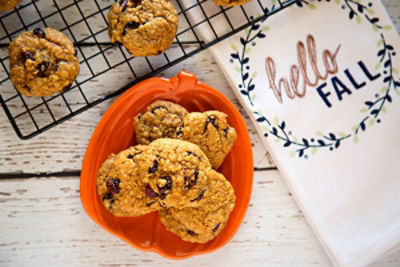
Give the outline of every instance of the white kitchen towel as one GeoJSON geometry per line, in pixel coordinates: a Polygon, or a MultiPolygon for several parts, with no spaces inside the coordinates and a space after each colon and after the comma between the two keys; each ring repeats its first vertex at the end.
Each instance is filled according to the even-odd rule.
{"type": "MultiPolygon", "coordinates": [[[[258,131],[295,198],[332,261],[339,266],[363,266],[395,249],[400,243],[400,42],[398,34],[380,0],[327,0],[313,1],[305,0],[243,31],[231,38],[211,48],[212,52],[237,96],[252,118],[258,131]]],[[[205,39],[213,39],[213,33],[206,27],[199,32],[205,39]]],[[[215,21],[211,24],[226,30],[226,24],[221,17],[221,22],[215,21]]],[[[250,4],[243,7],[248,9],[257,5],[255,0],[250,4]]],[[[194,20],[200,14],[193,11],[194,20]]]]}

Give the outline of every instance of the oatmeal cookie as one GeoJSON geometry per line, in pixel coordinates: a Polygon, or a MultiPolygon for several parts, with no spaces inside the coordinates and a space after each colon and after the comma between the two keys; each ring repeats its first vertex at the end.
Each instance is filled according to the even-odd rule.
{"type": "Polygon", "coordinates": [[[204,198],[201,206],[192,208],[182,208],[184,209],[174,208],[164,209],[159,211],[160,220],[167,230],[177,235],[186,241],[200,243],[204,243],[216,237],[222,230],[225,226],[234,207],[236,198],[231,184],[227,181],[223,175],[211,169],[207,174],[208,176],[208,191],[204,198]]]}
{"type": "Polygon", "coordinates": [[[172,4],[169,0],[121,0],[113,4],[107,16],[109,21],[109,28],[108,33],[113,43],[122,43],[133,56],[151,56],[163,53],[171,44],[176,34],[178,23],[178,18],[177,13],[172,4]]]}
{"type": "Polygon", "coordinates": [[[22,1],[20,0],[0,0],[0,11],[7,11],[12,9],[20,2],[22,1]]]}
{"type": "Polygon", "coordinates": [[[242,5],[246,3],[252,1],[250,0],[212,0],[216,3],[215,4],[224,6],[229,7],[238,5],[242,5]]]}
{"type": "Polygon", "coordinates": [[[174,139],[159,139],[152,142],[146,149],[147,153],[153,155],[153,159],[151,164],[146,167],[147,173],[142,179],[145,186],[146,195],[156,201],[162,208],[173,207],[182,207],[197,206],[201,204],[204,193],[207,189],[207,177],[206,172],[212,168],[208,159],[198,146],[188,142],[174,139]]]}
{"type": "Polygon", "coordinates": [[[21,34],[9,45],[8,49],[10,64],[10,76],[11,80],[19,92],[28,96],[48,96],[64,90],[70,86],[80,71],[80,66],[76,56],[73,44],[63,33],[51,28],[38,28],[21,34]]]}
{"type": "Polygon", "coordinates": [[[162,138],[173,138],[175,133],[176,128],[181,124],[183,119],[188,113],[186,109],[181,106],[168,101],[158,100],[149,105],[144,113],[138,114],[134,119],[134,125],[136,136],[136,140],[138,144],[148,144],[157,139],[162,138]]]}
{"type": "Polygon", "coordinates": [[[146,146],[140,146],[131,147],[121,152],[116,155],[112,155],[103,163],[98,172],[97,179],[97,192],[106,209],[116,216],[140,216],[159,209],[159,205],[156,205],[154,200],[146,196],[145,188],[141,178],[150,159],[153,159],[145,152],[146,146]]]}
{"type": "Polygon", "coordinates": [[[225,113],[217,111],[208,111],[202,113],[196,112],[190,113],[184,117],[182,125],[178,127],[175,134],[176,138],[182,139],[195,144],[199,146],[209,159],[213,168],[215,169],[219,168],[226,156],[230,151],[236,140],[237,136],[235,129],[230,126],[227,122],[227,116],[225,113]]]}

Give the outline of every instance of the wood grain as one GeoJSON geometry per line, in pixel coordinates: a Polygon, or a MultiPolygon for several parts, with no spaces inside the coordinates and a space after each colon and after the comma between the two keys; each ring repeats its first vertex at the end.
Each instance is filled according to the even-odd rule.
{"type": "Polygon", "coordinates": [[[297,263],[327,265],[329,262],[309,228],[301,212],[295,204],[290,194],[283,183],[277,171],[258,171],[254,179],[254,187],[248,211],[239,231],[227,246],[215,253],[192,258],[183,262],[178,262],[167,260],[153,253],[140,252],[104,231],[88,218],[80,203],[79,192],[79,179],[76,177],[33,179],[22,180],[14,179],[2,181],[0,192],[0,210],[1,214],[0,227],[0,264],[18,265],[28,262],[32,266],[44,264],[53,265],[61,262],[68,265],[97,263],[95,265],[124,264],[141,265],[145,263],[156,266],[165,265],[203,265],[223,266],[233,262],[238,266],[254,265],[261,262],[279,266],[296,265],[297,263]]]}
{"type": "MultiPolygon", "coordinates": [[[[136,265],[140,266],[144,264],[152,266],[170,265],[177,266],[254,266],[258,265],[279,266],[328,266],[330,263],[289,192],[283,183],[278,171],[258,171],[255,175],[251,200],[246,216],[238,232],[226,246],[214,253],[194,257],[184,261],[174,261],[168,260],[154,253],[142,252],[104,231],[87,216],[80,203],[79,177],[18,179],[2,180],[0,192],[0,265],[9,266],[55,266],[60,264],[69,266],[84,265],[136,265]]],[[[400,251],[380,261],[373,266],[400,266],[400,251]]]]}

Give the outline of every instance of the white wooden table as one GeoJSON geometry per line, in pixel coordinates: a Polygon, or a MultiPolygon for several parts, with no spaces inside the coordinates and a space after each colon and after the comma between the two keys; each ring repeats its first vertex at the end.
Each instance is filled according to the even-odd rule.
{"type": "MultiPolygon", "coordinates": [[[[15,134],[2,109],[0,113],[0,265],[9,266],[29,266],[88,265],[92,266],[105,265],[160,265],[199,266],[205,265],[220,266],[306,266],[310,265],[327,266],[332,265],[282,180],[278,172],[256,134],[255,130],[232,93],[226,80],[207,50],[169,69],[160,75],[166,77],[175,76],[180,70],[185,69],[195,73],[199,79],[218,89],[231,99],[241,111],[246,120],[252,139],[255,168],[253,191],[247,214],[239,230],[232,240],[223,248],[213,253],[195,257],[182,261],[172,261],[153,253],[139,251],[101,229],[87,216],[80,203],[79,188],[79,175],[85,150],[92,133],[103,114],[115,99],[108,100],[40,135],[27,141],[20,140],[15,134]]],[[[383,0],[397,26],[400,30],[400,0],[383,0]]],[[[400,252],[396,252],[375,263],[374,266],[400,266],[400,252]]]]}

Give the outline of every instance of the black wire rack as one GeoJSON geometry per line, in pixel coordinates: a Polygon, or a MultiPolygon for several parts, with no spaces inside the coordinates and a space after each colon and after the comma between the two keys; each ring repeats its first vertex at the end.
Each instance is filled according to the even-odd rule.
{"type": "Polygon", "coordinates": [[[28,139],[41,133],[106,100],[123,92],[135,84],[160,72],[260,21],[274,14],[295,3],[297,0],[253,0],[249,3],[242,6],[227,8],[216,6],[212,0],[180,0],[172,1],[178,13],[179,25],[176,37],[170,48],[163,54],[151,57],[133,57],[126,51],[124,47],[111,44],[107,33],[107,13],[113,1],[99,0],[35,0],[24,1],[12,11],[0,14],[0,102],[17,135],[22,139],[28,139]],[[76,80],[68,90],[49,97],[28,97],[20,94],[11,83],[9,76],[9,64],[7,48],[10,42],[21,33],[38,27],[52,27],[66,34],[74,43],[81,66],[81,71],[76,80]]]}

